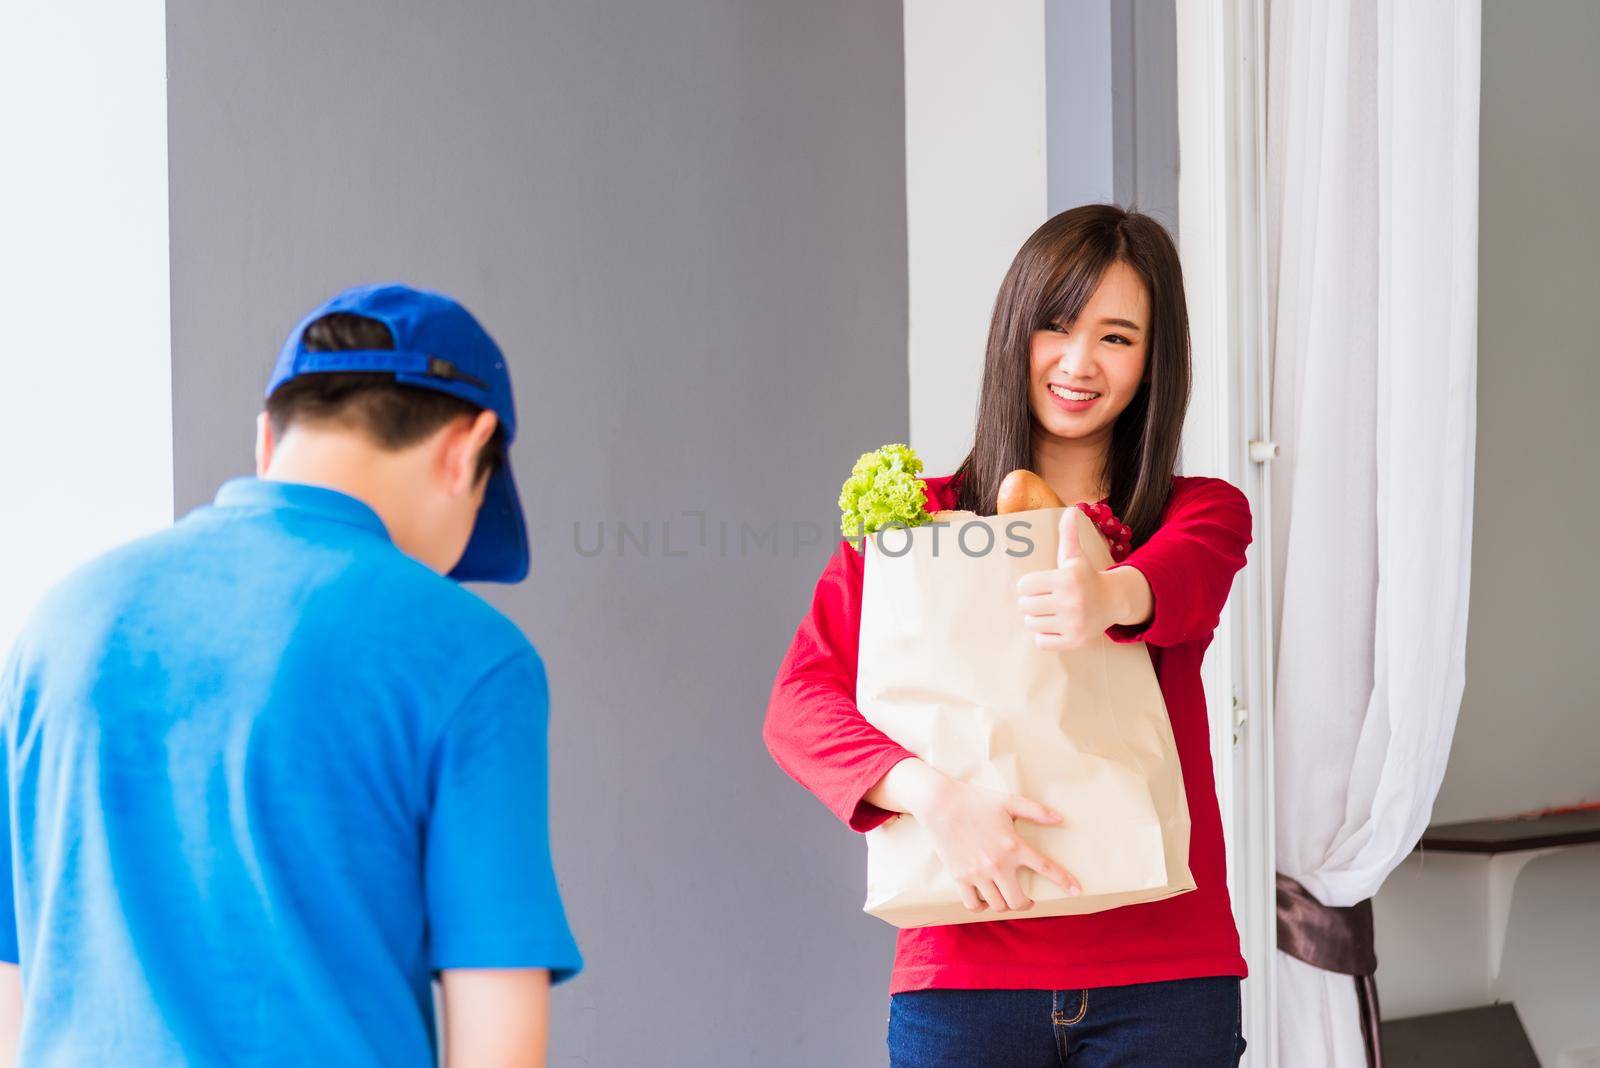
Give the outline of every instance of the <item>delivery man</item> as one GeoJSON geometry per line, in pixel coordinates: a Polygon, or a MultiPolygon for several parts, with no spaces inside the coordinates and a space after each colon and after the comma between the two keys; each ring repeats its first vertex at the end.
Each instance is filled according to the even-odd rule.
{"type": "Polygon", "coordinates": [[[434,1065],[437,1053],[431,979],[440,977],[448,1064],[543,1064],[549,987],[581,969],[553,872],[547,833],[547,686],[541,658],[517,627],[458,581],[519,582],[529,568],[526,529],[506,450],[517,428],[508,369],[497,345],[462,306],[440,295],[391,284],[345,291],[314,311],[290,335],[277,362],[257,429],[257,477],[226,482],[211,505],[88,564],[54,589],[32,616],[0,675],[0,762],[8,792],[0,869],[0,957],[12,997],[13,1045],[23,1065],[434,1065]]]}

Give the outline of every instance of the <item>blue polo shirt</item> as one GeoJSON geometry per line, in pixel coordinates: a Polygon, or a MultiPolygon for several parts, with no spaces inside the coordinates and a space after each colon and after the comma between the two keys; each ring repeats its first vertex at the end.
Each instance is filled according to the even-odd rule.
{"type": "Polygon", "coordinates": [[[484,601],[396,549],[375,511],[349,495],[318,487],[241,478],[171,528],[94,560],[54,589],[32,616],[0,676],[1,759],[8,796],[0,884],[0,958],[20,963],[25,993],[20,1062],[29,1065],[433,1065],[435,1044],[430,979],[439,968],[546,967],[558,983],[582,967],[554,877],[547,835],[547,690],[542,661],[518,628],[484,601]]]}

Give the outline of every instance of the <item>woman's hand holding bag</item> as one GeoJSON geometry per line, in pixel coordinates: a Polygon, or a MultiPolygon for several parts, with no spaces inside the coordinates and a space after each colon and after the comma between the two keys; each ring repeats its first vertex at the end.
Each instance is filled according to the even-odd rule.
{"type": "Polygon", "coordinates": [[[1035,903],[1021,890],[1019,871],[1029,868],[1074,897],[1082,891],[1076,880],[1067,870],[1024,842],[1016,832],[1015,820],[1023,819],[1046,825],[1061,824],[1062,815],[1028,798],[952,779],[919,759],[907,759],[893,767],[868,798],[883,807],[902,810],[920,822],[927,831],[942,864],[959,887],[965,907],[974,913],[990,909],[996,912],[1029,910],[1035,903]]]}

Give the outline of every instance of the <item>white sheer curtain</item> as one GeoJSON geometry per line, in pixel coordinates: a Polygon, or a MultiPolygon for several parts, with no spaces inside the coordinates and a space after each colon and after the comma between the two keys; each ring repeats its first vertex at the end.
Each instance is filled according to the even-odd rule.
{"type": "MultiPolygon", "coordinates": [[[[1442,779],[1463,686],[1471,536],[1475,426],[1480,0],[1268,0],[1266,228],[1275,434],[1283,453],[1272,469],[1277,648],[1275,732],[1278,866],[1326,906],[1347,906],[1371,897],[1421,836],[1442,779]]],[[[1365,1064],[1354,982],[1278,954],[1279,1062],[1287,1068],[1365,1064]]]]}

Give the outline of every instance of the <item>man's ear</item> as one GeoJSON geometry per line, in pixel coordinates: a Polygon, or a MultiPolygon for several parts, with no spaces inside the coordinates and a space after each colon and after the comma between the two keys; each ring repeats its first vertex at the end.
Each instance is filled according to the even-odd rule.
{"type": "Polygon", "coordinates": [[[469,420],[457,419],[445,428],[445,446],[441,459],[447,485],[452,493],[467,494],[475,488],[479,454],[493,435],[498,425],[498,418],[492,411],[483,410],[469,420]]]}
{"type": "Polygon", "coordinates": [[[263,477],[271,463],[275,445],[270,418],[267,412],[264,411],[258,414],[256,425],[255,458],[257,477],[263,477]]]}

